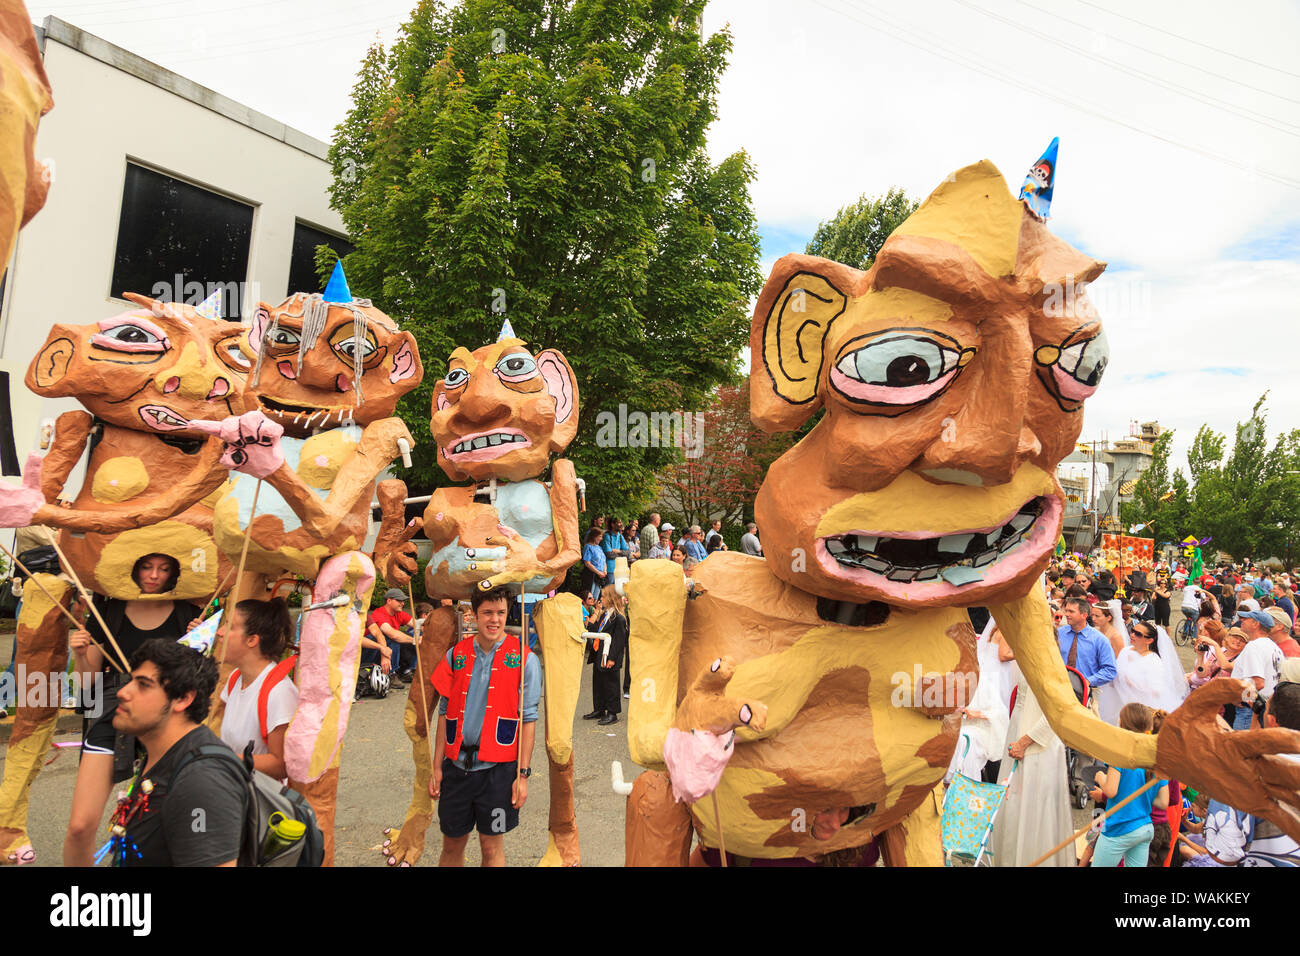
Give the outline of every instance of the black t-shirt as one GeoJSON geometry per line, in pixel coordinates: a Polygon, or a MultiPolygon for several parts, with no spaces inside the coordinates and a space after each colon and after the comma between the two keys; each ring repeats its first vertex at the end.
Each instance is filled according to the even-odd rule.
{"type": "Polygon", "coordinates": [[[174,766],[183,754],[207,744],[224,745],[208,727],[200,725],[174,744],[142,778],[154,782],[145,812],[138,813],[127,826],[127,834],[134,842],[141,856],[130,850],[124,857],[125,866],[182,866],[201,867],[217,865],[238,859],[249,800],[247,783],[233,763],[219,757],[195,757],[182,770],[178,778],[173,779],[174,766]]]}
{"type": "MultiPolygon", "coordinates": [[[[172,612],[158,627],[145,631],[136,627],[125,613],[125,602],[117,599],[104,599],[97,596],[95,600],[97,608],[114,633],[118,646],[129,661],[135,650],[147,640],[158,638],[169,640],[177,640],[185,634],[188,623],[198,616],[198,608],[186,601],[174,600],[172,612]]],[[[86,627],[92,638],[105,649],[106,655],[102,671],[107,674],[114,672],[107,656],[113,654],[113,649],[94,615],[87,615],[86,627]]]]}

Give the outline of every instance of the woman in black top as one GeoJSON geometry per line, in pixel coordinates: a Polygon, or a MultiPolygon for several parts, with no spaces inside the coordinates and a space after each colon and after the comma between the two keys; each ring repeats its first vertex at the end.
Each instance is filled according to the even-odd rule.
{"type": "Polygon", "coordinates": [[[1170,603],[1171,587],[1167,575],[1160,574],[1157,578],[1153,593],[1153,601],[1155,612],[1155,622],[1158,626],[1168,628],[1170,619],[1171,607],[1170,603]]]}
{"type": "MultiPolygon", "coordinates": [[[[127,679],[111,666],[100,647],[117,657],[97,620],[92,615],[85,626],[70,633],[70,643],[82,685],[83,741],[70,820],[64,846],[64,864],[70,866],[89,866],[93,864],[94,838],[113,784],[130,776],[135,746],[135,738],[117,734],[112,725],[118,689],[127,679]]],[[[127,660],[116,662],[125,670],[133,653],[144,641],[155,638],[178,640],[198,615],[198,609],[186,601],[108,599],[96,595],[95,604],[127,660]]],[[[140,557],[132,568],[132,578],[143,595],[162,595],[176,588],[181,568],[176,557],[155,553],[140,557]]]]}
{"type": "Polygon", "coordinates": [[[628,639],[628,626],[624,611],[624,601],[611,586],[602,591],[599,605],[587,620],[587,631],[609,635],[601,641],[609,641],[608,654],[604,654],[604,647],[597,651],[592,644],[588,649],[587,658],[593,665],[593,711],[583,719],[597,719],[600,725],[614,724],[621,710],[619,668],[628,639]]]}

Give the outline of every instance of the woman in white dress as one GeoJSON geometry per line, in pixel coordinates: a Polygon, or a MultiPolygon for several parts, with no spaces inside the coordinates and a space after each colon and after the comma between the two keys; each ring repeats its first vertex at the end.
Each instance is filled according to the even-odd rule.
{"type": "MultiPolygon", "coordinates": [[[[1069,837],[1073,830],[1067,786],[1065,746],[1049,725],[1018,666],[1013,664],[1011,669],[1017,688],[999,780],[1003,785],[1011,777],[1003,806],[995,821],[990,844],[996,866],[1026,866],[1069,837]],[[1021,763],[1011,776],[1016,757],[1021,763]]],[[[1076,861],[1073,844],[1069,844],[1039,865],[1075,867],[1076,861]]]]}
{"type": "Polygon", "coordinates": [[[1100,715],[1109,722],[1117,724],[1119,711],[1128,703],[1141,703],[1156,710],[1171,712],[1181,704],[1189,689],[1172,642],[1163,630],[1150,622],[1139,621],[1134,623],[1129,639],[1129,644],[1116,658],[1117,675],[1101,701],[1100,715]]]}
{"type": "Polygon", "coordinates": [[[960,734],[946,780],[957,771],[975,780],[981,780],[985,765],[1002,757],[1009,722],[1008,709],[1009,689],[1004,689],[1004,676],[1008,666],[999,659],[999,633],[991,616],[977,642],[978,682],[976,691],[964,709],[960,734]]]}

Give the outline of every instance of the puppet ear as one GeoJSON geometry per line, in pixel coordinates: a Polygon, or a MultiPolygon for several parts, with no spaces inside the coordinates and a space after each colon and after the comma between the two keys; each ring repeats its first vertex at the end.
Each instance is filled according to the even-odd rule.
{"type": "Polygon", "coordinates": [[[562,452],[575,437],[578,424],[578,389],[575,375],[565,357],[558,350],[548,349],[538,354],[536,362],[548,392],[555,401],[555,427],[551,441],[551,449],[555,452],[562,452]]]}
{"type": "Polygon", "coordinates": [[[55,324],[51,330],[46,343],[30,365],[26,377],[26,385],[32,391],[48,397],[56,397],[74,394],[74,383],[67,381],[67,374],[75,359],[76,341],[75,335],[71,327],[55,324]]]}
{"type": "Polygon", "coordinates": [[[799,426],[823,404],[818,393],[826,335],[833,321],[845,310],[848,298],[833,281],[832,277],[845,287],[851,278],[862,274],[848,267],[815,257],[789,255],[778,261],[759,298],[751,331],[751,368],[750,385],[751,417],[757,426],[768,432],[788,431],[799,426]]]}
{"type": "Polygon", "coordinates": [[[423,368],[415,338],[409,331],[396,336],[396,343],[389,380],[392,385],[405,380],[410,383],[407,387],[412,388],[422,380],[423,368]]]}
{"type": "Polygon", "coordinates": [[[271,323],[271,311],[272,307],[260,301],[249,326],[247,341],[247,347],[250,354],[254,357],[258,355],[262,341],[271,323]]]}

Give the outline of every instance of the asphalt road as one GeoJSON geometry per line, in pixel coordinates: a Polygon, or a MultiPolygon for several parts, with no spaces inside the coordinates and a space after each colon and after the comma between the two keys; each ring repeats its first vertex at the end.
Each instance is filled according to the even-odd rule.
{"type": "MultiPolygon", "coordinates": [[[[343,752],[336,823],[336,866],[383,866],[383,829],[400,826],[409,802],[413,777],[411,746],[401,726],[407,691],[394,691],[384,700],[366,699],[354,705],[343,752]]],[[[583,866],[619,866],[623,864],[625,798],[612,791],[611,763],[619,760],[628,781],[641,771],[631,760],[627,746],[625,712],[619,723],[605,728],[579,718],[591,707],[589,675],[574,719],[575,799],[583,866]]],[[[29,824],[38,865],[58,865],[75,780],[78,750],[69,748],[60,750],[33,783],[29,824]]],[[[534,866],[547,848],[548,785],[543,728],[540,724],[532,764],[535,770],[518,828],[506,837],[507,865],[534,866]]],[[[425,853],[418,865],[436,865],[440,840],[436,819],[430,829],[425,853]]],[[[479,861],[477,842],[471,838],[465,862],[475,866],[479,861]]],[[[7,661],[12,634],[0,636],[0,660],[7,661]]],[[[1186,669],[1190,669],[1194,655],[1190,647],[1177,649],[1186,669]]],[[[1087,823],[1091,811],[1073,811],[1077,828],[1087,823]]],[[[80,735],[66,732],[55,741],[76,742],[80,735]]],[[[1176,626],[1181,619],[1176,609],[1172,623],[1176,626]]]]}

